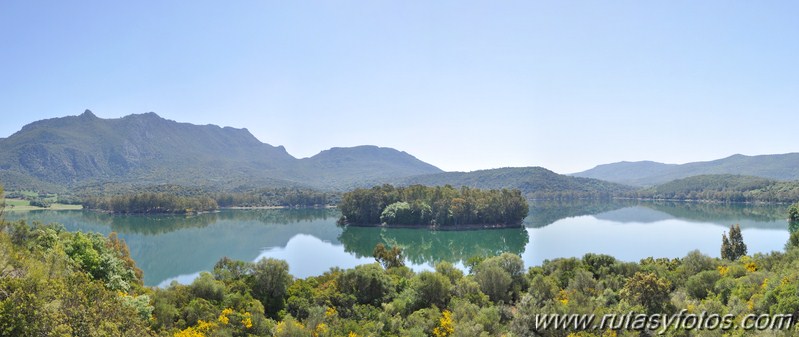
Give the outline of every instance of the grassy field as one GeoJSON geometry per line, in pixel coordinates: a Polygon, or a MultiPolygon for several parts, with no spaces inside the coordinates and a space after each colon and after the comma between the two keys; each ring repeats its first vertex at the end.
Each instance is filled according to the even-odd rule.
{"type": "Polygon", "coordinates": [[[22,211],[41,210],[45,209],[52,210],[78,210],[82,209],[82,205],[70,205],[54,203],[48,208],[43,208],[34,206],[30,206],[28,200],[16,199],[5,199],[5,211],[22,211]]]}

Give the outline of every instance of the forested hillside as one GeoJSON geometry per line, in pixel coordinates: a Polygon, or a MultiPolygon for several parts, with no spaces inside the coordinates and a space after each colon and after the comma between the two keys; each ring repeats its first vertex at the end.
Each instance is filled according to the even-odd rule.
{"type": "Polygon", "coordinates": [[[734,175],[700,175],[673,181],[653,187],[643,189],[629,195],[639,198],[679,200],[703,200],[727,202],[794,202],[799,201],[799,181],[784,182],[758,177],[734,175]]]}
{"type": "Polygon", "coordinates": [[[399,181],[404,185],[419,184],[429,186],[436,186],[451,185],[457,187],[463,186],[487,189],[499,189],[504,188],[519,189],[526,198],[531,199],[590,199],[607,198],[634,190],[631,187],[599,180],[561,175],[541,167],[525,167],[523,168],[504,168],[474,171],[470,172],[450,172],[410,177],[399,181]]]}

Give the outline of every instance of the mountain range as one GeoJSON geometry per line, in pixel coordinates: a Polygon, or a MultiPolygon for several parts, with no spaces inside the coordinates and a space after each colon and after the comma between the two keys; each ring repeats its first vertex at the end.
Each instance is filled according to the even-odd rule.
{"type": "Polygon", "coordinates": [[[752,176],[786,181],[799,179],[799,153],[749,156],[738,154],[723,159],[701,162],[694,162],[683,164],[667,164],[649,161],[627,162],[622,162],[600,165],[586,171],[573,174],[573,176],[580,177],[592,178],[634,186],[654,186],[678,179],[701,175],[722,174],[752,176]]]}
{"type": "Polygon", "coordinates": [[[135,114],[115,119],[103,119],[86,110],[83,114],[38,121],[27,125],[9,137],[0,140],[0,181],[9,189],[27,189],[61,191],[85,185],[108,183],[127,183],[136,185],[173,184],[231,189],[241,186],[282,187],[305,187],[327,189],[343,189],[366,182],[381,181],[414,175],[440,173],[440,169],[417,159],[410,154],[392,149],[373,146],[362,146],[347,148],[332,148],[310,158],[298,159],[292,156],[281,146],[274,146],[261,142],[246,129],[182,123],[162,118],[154,113],[135,114]]]}
{"type": "Polygon", "coordinates": [[[31,123],[7,138],[0,138],[0,182],[9,190],[28,190],[60,192],[89,187],[123,184],[127,186],[147,186],[168,184],[228,191],[255,188],[297,187],[331,191],[339,191],[385,183],[465,186],[481,188],[518,188],[529,198],[580,198],[616,195],[690,176],[714,174],[748,175],[778,180],[799,180],[799,153],[759,156],[736,155],[719,160],[678,165],[653,162],[625,162],[603,165],[572,175],[562,175],[540,167],[499,168],[469,172],[446,172],[405,152],[377,146],[335,147],[308,158],[295,158],[282,146],[275,146],[261,142],[246,129],[182,123],[165,119],[152,112],[111,119],[100,118],[87,110],[80,115],[48,119],[31,123]]]}

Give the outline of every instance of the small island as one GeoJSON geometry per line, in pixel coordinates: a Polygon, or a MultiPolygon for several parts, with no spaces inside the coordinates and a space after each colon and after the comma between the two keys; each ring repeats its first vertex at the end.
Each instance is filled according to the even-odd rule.
{"type": "Polygon", "coordinates": [[[420,227],[444,229],[497,228],[519,227],[528,213],[528,204],[519,190],[497,189],[486,190],[464,187],[457,189],[449,185],[432,187],[417,185],[405,187],[395,187],[391,185],[383,185],[365,189],[357,189],[344,194],[338,207],[342,213],[339,223],[343,225],[404,227],[420,227]]]}

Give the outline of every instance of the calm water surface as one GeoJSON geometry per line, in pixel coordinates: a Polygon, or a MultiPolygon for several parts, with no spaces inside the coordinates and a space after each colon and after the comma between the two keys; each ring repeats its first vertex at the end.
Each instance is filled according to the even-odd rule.
{"type": "Polygon", "coordinates": [[[609,254],[626,261],[636,261],[645,257],[684,257],[690,250],[697,249],[710,256],[718,256],[722,233],[732,224],[740,224],[749,253],[781,251],[789,236],[785,206],[725,205],[689,203],[651,203],[639,202],[619,203],[582,202],[578,203],[538,203],[531,205],[531,212],[524,222],[524,228],[462,231],[431,231],[423,229],[393,229],[354,227],[341,228],[334,224],[339,215],[336,210],[313,209],[305,210],[224,210],[217,213],[192,216],[175,216],[113,215],[84,211],[52,211],[8,212],[5,218],[12,220],[25,218],[33,221],[62,223],[69,231],[92,231],[107,234],[115,230],[127,242],[132,256],[143,271],[146,285],[166,286],[173,281],[188,283],[202,271],[209,271],[222,256],[251,261],[271,257],[286,260],[293,275],[299,277],[318,275],[334,267],[349,268],[374,261],[370,254],[377,243],[402,246],[408,264],[415,270],[430,269],[438,261],[447,260],[463,268],[464,260],[477,255],[492,255],[509,252],[521,255],[528,266],[559,257],[579,257],[588,252],[609,254]]]}

